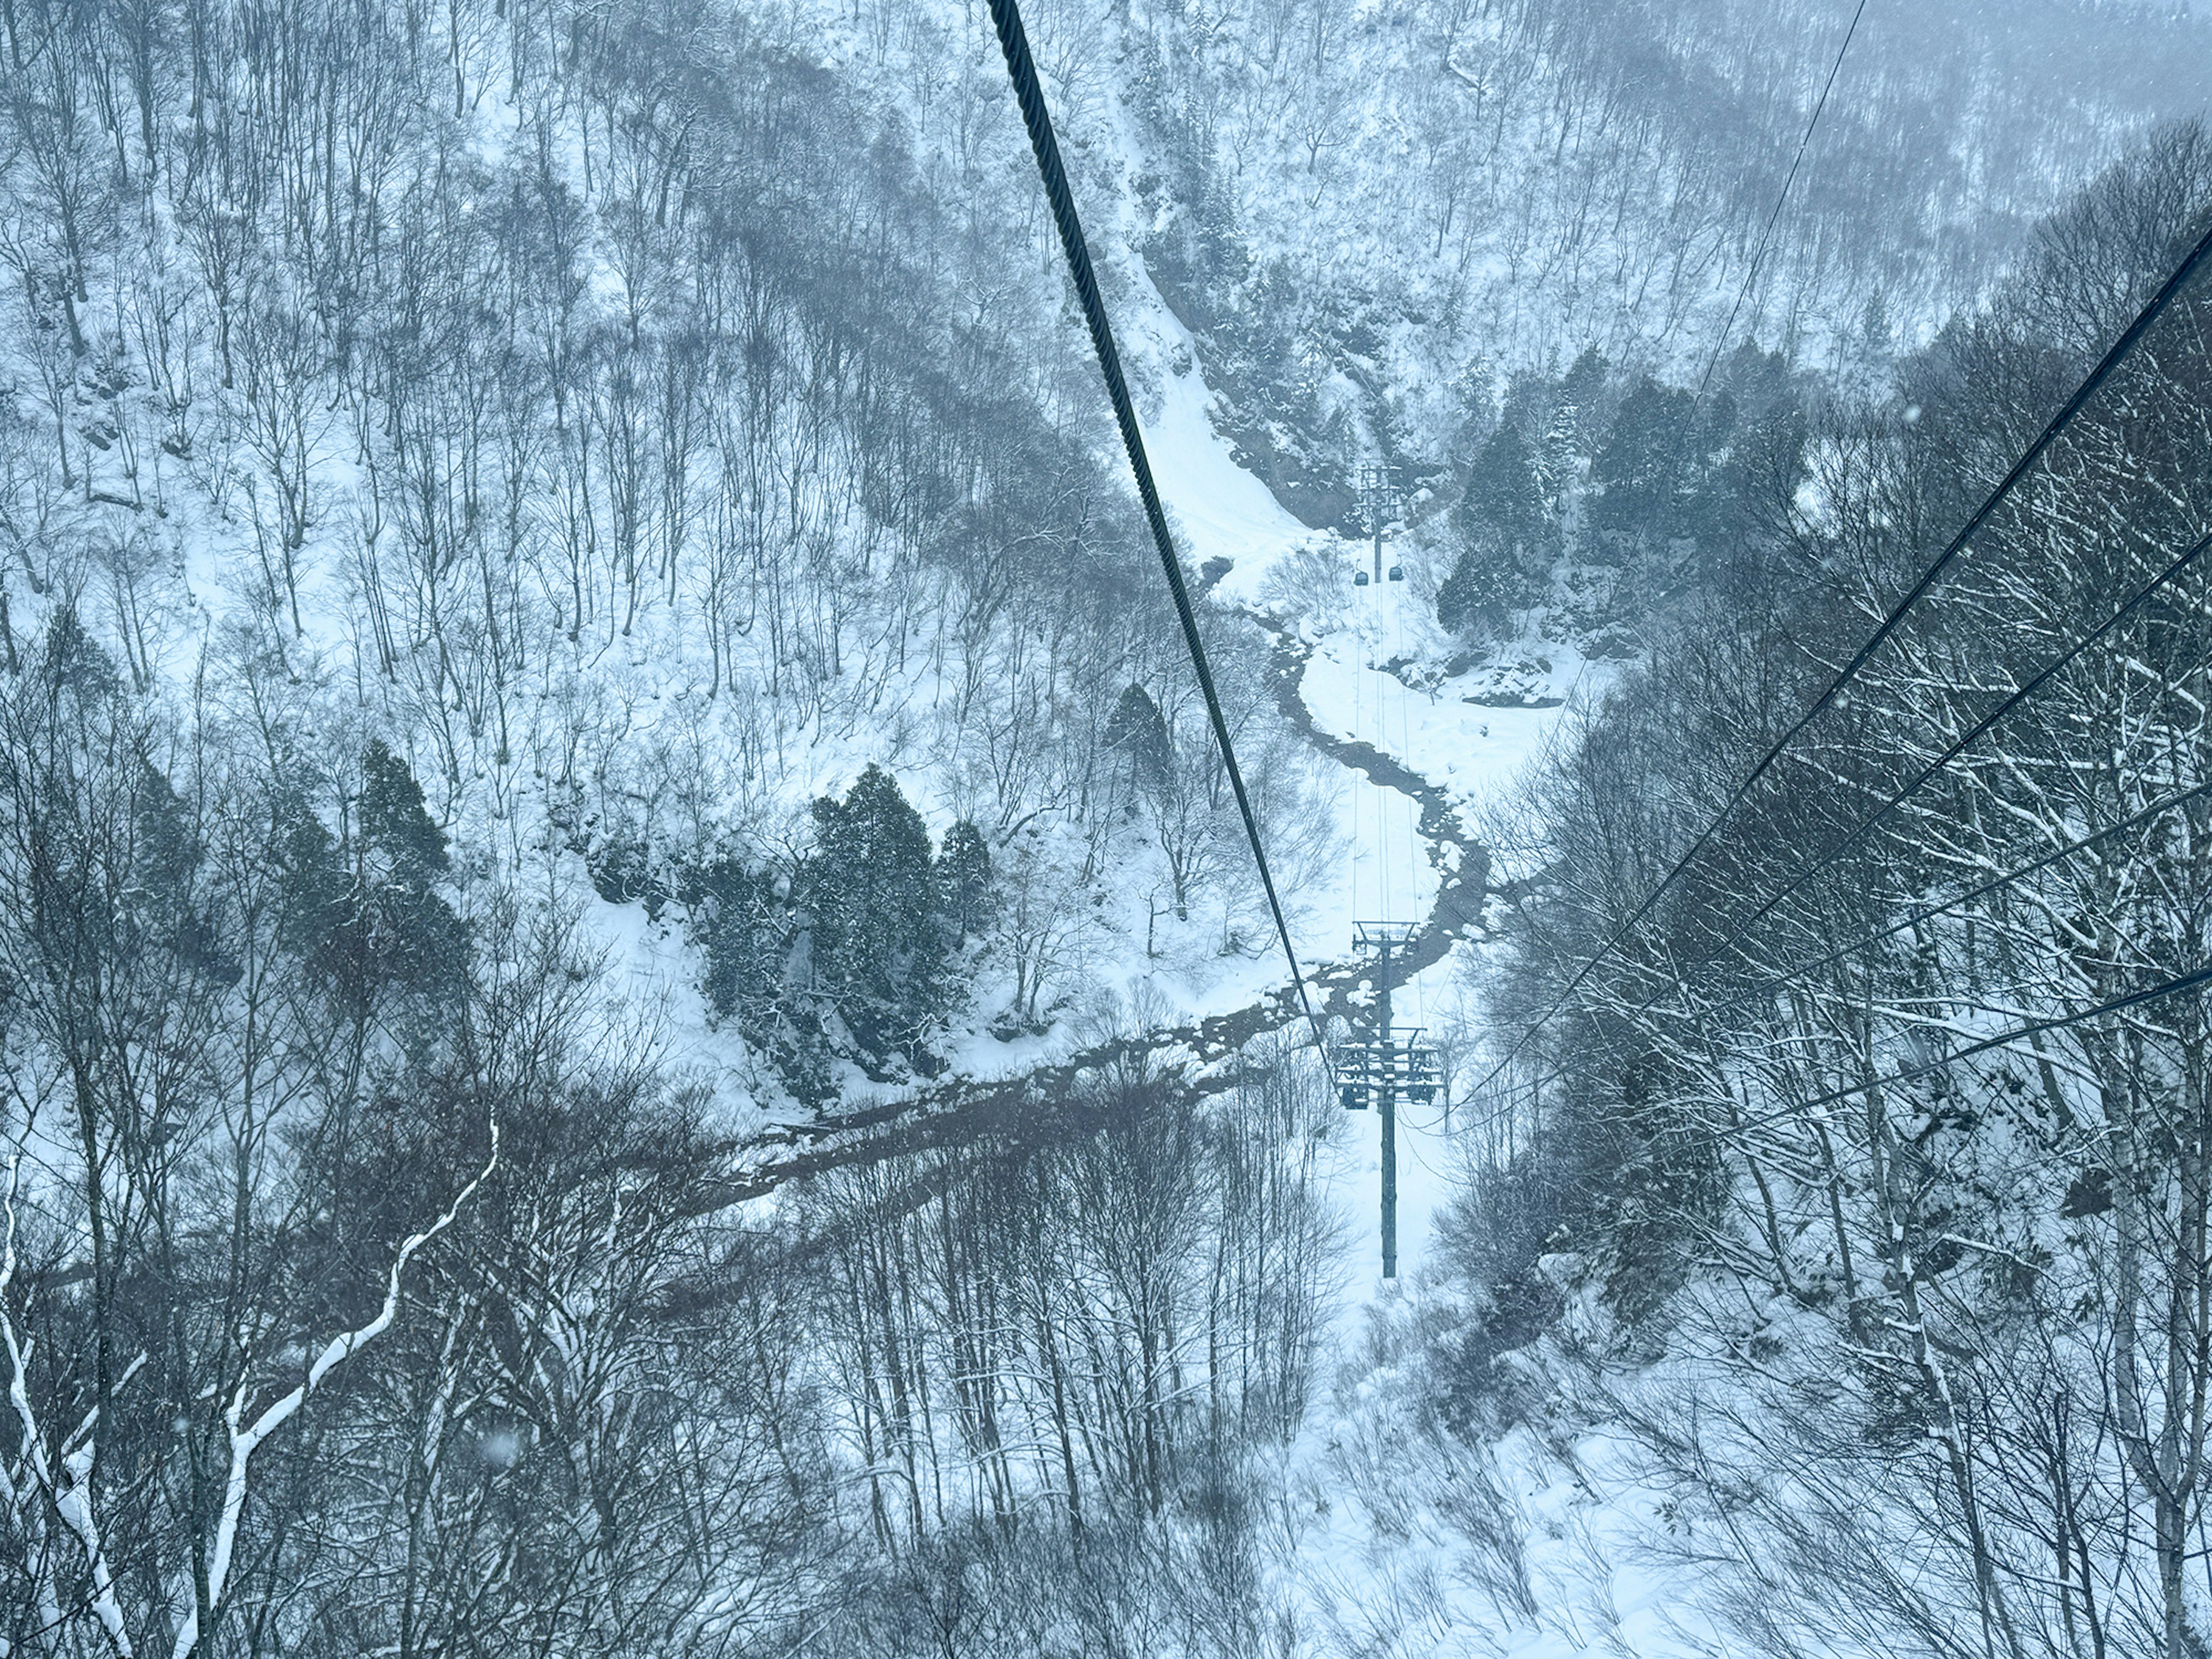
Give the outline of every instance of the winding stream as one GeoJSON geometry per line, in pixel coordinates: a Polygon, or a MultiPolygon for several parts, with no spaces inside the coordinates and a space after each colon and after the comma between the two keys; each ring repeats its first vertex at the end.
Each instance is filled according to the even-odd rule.
{"type": "MultiPolygon", "coordinates": [[[[1183,1086],[1204,1097],[1235,1086],[1237,1068],[1219,1064],[1259,1036],[1290,1026],[1303,1015],[1286,985],[1237,1010],[1097,1044],[1019,1075],[998,1079],[953,1079],[892,1101],[768,1131],[735,1149],[744,1165],[716,1190],[721,1204],[760,1196],[797,1177],[988,1135],[1018,1141],[1043,1138],[1065,1123],[1066,1100],[1086,1079],[1109,1073],[1175,1073],[1183,1086]],[[1177,1055],[1162,1069],[1152,1064],[1164,1052],[1177,1055]]],[[[1489,890],[1489,855],[1467,832],[1443,789],[1369,743],[1338,738],[1319,728],[1301,690],[1312,648],[1274,619],[1249,611],[1240,613],[1273,637],[1271,684],[1283,716],[1309,744],[1342,766],[1417,803],[1419,836],[1440,881],[1426,916],[1396,957],[1400,981],[1441,962],[1456,940],[1479,918],[1489,890]]],[[[1307,979],[1317,1014],[1361,1022],[1372,1017],[1352,994],[1372,983],[1372,963],[1339,961],[1313,966],[1307,979]]]]}

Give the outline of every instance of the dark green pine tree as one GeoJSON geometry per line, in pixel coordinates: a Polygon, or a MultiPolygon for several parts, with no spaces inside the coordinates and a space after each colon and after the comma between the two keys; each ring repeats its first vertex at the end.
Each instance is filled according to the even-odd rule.
{"type": "MultiPolygon", "coordinates": [[[[346,867],[347,897],[312,956],[345,1010],[354,1017],[389,1016],[404,1041],[418,1045],[442,1024],[467,975],[468,943],[465,927],[436,888],[451,866],[445,836],[428,817],[421,787],[405,763],[380,740],[372,740],[362,755],[362,787],[354,803],[347,843],[338,852],[346,867]]],[[[316,892],[328,878],[328,849],[318,843],[321,827],[305,813],[290,826],[290,848],[307,915],[315,915],[316,892]]]]}
{"type": "Polygon", "coordinates": [[[790,951],[790,915],[773,869],[755,866],[740,857],[724,855],[689,872],[678,895],[689,911],[693,937],[704,947],[707,961],[704,988],[718,1016],[736,1018],[740,1030],[762,1047],[774,1049],[785,992],[784,966],[790,951]]]}
{"type": "Polygon", "coordinates": [[[137,759],[137,782],[130,797],[134,830],[131,843],[134,866],[124,914],[117,918],[136,948],[167,948],[183,963],[222,984],[234,983],[241,969],[224,947],[219,930],[205,909],[195,904],[202,848],[187,808],[165,775],[142,754],[137,759]]]}
{"type": "Polygon", "coordinates": [[[1103,736],[1106,747],[1117,756],[1136,796],[1156,800],[1165,793],[1173,775],[1174,755],[1172,741],[1160,708],[1141,686],[1133,684],[1122,692],[1109,716],[1103,736]]]}
{"type": "Polygon", "coordinates": [[[47,626],[39,678],[41,690],[52,698],[73,697],[82,705],[115,699],[122,695],[121,681],[106,653],[84,629],[73,605],[64,605],[54,612],[47,626]]]}
{"type": "Polygon", "coordinates": [[[338,842],[296,788],[283,792],[271,800],[271,860],[281,872],[278,937],[283,945],[326,972],[331,965],[323,957],[346,926],[352,910],[353,882],[338,842]]]}
{"type": "Polygon", "coordinates": [[[1467,545],[1436,596],[1436,613],[1441,625],[1462,637],[1503,629],[1514,610],[1530,602],[1534,586],[1506,550],[1489,542],[1467,545]]]}
{"type": "Polygon", "coordinates": [[[941,902],[957,947],[988,922],[992,899],[992,862],[988,843],[975,824],[964,818],[950,831],[938,862],[941,902]]]}
{"type": "Polygon", "coordinates": [[[1736,539],[1747,533],[1774,538],[1787,533],[1796,495],[1808,471],[1806,455],[1811,433],[1804,404],[1781,354],[1763,352],[1748,341],[1725,358],[1717,378],[1705,441],[1710,449],[1722,453],[1711,479],[1714,527],[1736,539]]]}
{"type": "Polygon", "coordinates": [[[422,792],[410,769],[380,739],[372,739],[362,755],[363,783],[358,803],[358,825],[364,843],[388,869],[391,878],[410,887],[424,888],[447,871],[449,864],[446,837],[428,817],[422,792]]]}
{"type": "Polygon", "coordinates": [[[1468,545],[1487,544],[1510,553],[1525,565],[1548,559],[1554,548],[1557,532],[1537,475],[1535,454],[1516,423],[1503,422],[1478,451],[1454,518],[1468,545]]]}
{"type": "MultiPolygon", "coordinates": [[[[39,822],[32,841],[32,902],[22,921],[48,948],[70,959],[96,951],[123,963],[167,952],[195,972],[227,985],[238,975],[202,898],[198,875],[203,854],[194,815],[151,757],[135,699],[103,647],[84,630],[74,608],[65,604],[51,616],[21,710],[43,728],[35,749],[18,748],[0,767],[23,785],[67,801],[88,781],[74,775],[50,740],[64,731],[86,730],[94,748],[114,745],[116,793],[105,802],[128,817],[127,835],[104,817],[56,811],[39,822]]],[[[0,1006],[8,1000],[5,975],[0,974],[0,1006]]]]}
{"type": "Polygon", "coordinates": [[[1701,444],[1695,398],[1687,391],[1662,386],[1646,375],[1625,395],[1605,439],[1592,458],[1590,477],[1595,493],[1589,509],[1590,527],[1615,544],[1650,545],[1694,532],[1707,460],[1701,444]]]}
{"type": "Polygon", "coordinates": [[[927,828],[888,773],[871,763],[842,802],[826,795],[813,804],[817,844],[804,869],[805,908],[811,917],[815,985],[834,1000],[856,1038],[876,1051],[915,1050],[928,1024],[942,1012],[942,969],[946,943],[939,921],[935,862],[927,828]]]}
{"type": "Polygon", "coordinates": [[[1559,549],[1559,532],[1538,474],[1537,457],[1517,423],[1504,421],[1478,451],[1453,519],[1465,544],[1453,570],[1438,589],[1435,605],[1440,623],[1461,635],[1502,629],[1511,611],[1537,601],[1559,549]]]}
{"type": "Polygon", "coordinates": [[[1604,403],[1607,386],[1613,377],[1613,370],[1603,353],[1594,346],[1585,348],[1558,383],[1557,396],[1561,424],[1571,430],[1578,439],[1586,440],[1594,415],[1604,403]]]}

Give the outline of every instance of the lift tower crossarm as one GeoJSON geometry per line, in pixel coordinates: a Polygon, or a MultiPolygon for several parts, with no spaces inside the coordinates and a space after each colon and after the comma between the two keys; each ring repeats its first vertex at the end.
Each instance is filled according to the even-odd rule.
{"type": "Polygon", "coordinates": [[[1395,1109],[1401,1092],[1416,1100],[1432,1097],[1440,1073],[1434,1049],[1419,1043],[1419,1028],[1393,1028],[1390,1015],[1394,957],[1403,951],[1417,931],[1413,923],[1361,921],[1354,923],[1354,951],[1376,958],[1376,1020],[1373,1039],[1341,1045],[1336,1055],[1342,1105],[1352,1110],[1373,1104],[1379,1113],[1381,1136],[1381,1243],[1383,1279],[1397,1277],[1395,1109]]]}

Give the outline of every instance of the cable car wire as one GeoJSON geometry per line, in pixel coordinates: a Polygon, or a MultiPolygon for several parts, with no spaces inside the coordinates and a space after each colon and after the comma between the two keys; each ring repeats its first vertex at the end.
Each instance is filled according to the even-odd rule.
{"type": "Polygon", "coordinates": [[[1164,514],[1043,95],[1016,0],[989,0],[993,20],[1142,504],[1180,621],[1182,630],[1291,974],[1293,987],[1325,1069],[1330,1066],[1328,1048],[1303,975],[1204,646],[1186,581],[1164,514]]]}
{"type": "MultiPolygon", "coordinates": [[[[1998,890],[2004,890],[2088,848],[2212,793],[2212,781],[2208,781],[2159,800],[2125,818],[2046,853],[2027,864],[1981,882],[1949,899],[1912,910],[1899,921],[1856,940],[1775,973],[1717,1002],[1682,1011],[1687,1015],[1710,1014],[1737,1007],[1807,977],[1809,974],[1998,890]]],[[[1632,1011],[1634,1016],[1651,1012],[1667,994],[1663,993],[1632,1011]]]]}
{"type": "MultiPolygon", "coordinates": [[[[2109,838],[2142,826],[2165,814],[2212,794],[2212,779],[2157,800],[2123,819],[2044,854],[2024,865],[1988,878],[1946,900],[1914,909],[1893,923],[1814,957],[1774,972],[1717,1000],[1692,1006],[1686,1000],[1680,1012],[1686,1018],[1703,1018],[1744,1006],[1806,979],[1814,972],[1988,895],[2008,888],[2109,838]]],[[[1622,1018],[1632,1020],[1652,1012],[1670,996],[1687,992],[1679,976],[1668,987],[1627,1012],[1622,1018]]],[[[1555,1066],[1528,1086],[1540,1090],[1565,1074],[1565,1067],[1555,1066]]]]}
{"type": "Polygon", "coordinates": [[[1720,945],[1689,966],[1703,967],[1740,943],[1747,933],[1822,871],[1832,866],[1882,819],[1991,729],[2077,659],[2082,652],[2107,635],[2212,547],[2212,533],[2200,538],[2142,585],[2100,627],[2077,641],[1999,702],[1859,823],[1823,856],[1739,922],[1720,945]]]}
{"type": "Polygon", "coordinates": [[[1562,1011],[1594,970],[1638,927],[1709,844],[1734,811],[1812,722],[1829,708],[1897,629],[2094,396],[2133,351],[2212,252],[2212,229],[2208,229],[1934,561],[1886,615],[1882,622],[1817,697],[1768,748],[1682,855],[1574,975],[1551,1006],[1517,1037],[1505,1055],[1477,1085],[1476,1093],[1487,1087],[1562,1011]]]}
{"type": "Polygon", "coordinates": [[[2029,1037],[2077,1025],[2087,1020],[2174,996],[2212,984],[2212,965],[2207,965],[2148,987],[2127,993],[2075,1013],[2026,1023],[1931,1060],[1857,1084],[1825,1092],[1808,1100],[1730,1127],[1732,1133],[1743,1133],[1786,1118],[1809,1113],[1875,1089],[1911,1082],[1970,1059],[2029,1037]]]}
{"type": "Polygon", "coordinates": [[[2197,540],[2143,584],[2100,626],[2078,641],[1996,705],[1812,866],[1738,924],[1722,944],[1674,974],[1672,984],[1628,1011],[1631,1020],[1650,1012],[1672,995],[1681,995],[1685,1017],[1702,1017],[1741,1006],[1793,982],[1809,973],[1926,920],[2006,886],[2100,840],[2195,799],[2212,788],[2212,783],[2197,786],[2094,835],[2037,859],[2012,875],[1991,879],[1941,905],[1922,908],[1901,921],[1714,1003],[1692,1008],[1683,972],[1709,965],[1741,941],[1750,928],[1822,871],[1829,867],[1880,820],[2084,652],[2113,629],[2212,547],[2212,533],[2197,540]]]}
{"type": "Polygon", "coordinates": [[[1866,0],[1860,0],[1803,135],[1759,243],[1741,287],[1699,382],[1697,398],[1702,400],[1743,304],[1755,281],[1771,236],[1828,99],[1866,5],[1866,0]]]}

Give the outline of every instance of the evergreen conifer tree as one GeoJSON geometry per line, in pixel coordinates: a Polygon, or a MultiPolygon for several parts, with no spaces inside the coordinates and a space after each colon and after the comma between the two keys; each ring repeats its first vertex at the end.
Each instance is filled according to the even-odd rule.
{"type": "Polygon", "coordinates": [[[351,907],[352,884],[337,842],[301,793],[287,789],[270,802],[273,856],[282,873],[283,910],[278,938],[286,947],[299,953],[312,966],[328,970],[331,964],[323,958],[335,936],[345,927],[351,907]]]}
{"type": "Polygon", "coordinates": [[[380,739],[372,739],[362,754],[363,781],[357,807],[359,830],[364,844],[393,882],[412,890],[424,890],[450,867],[445,836],[429,818],[421,787],[404,761],[393,754],[380,739]]]}
{"type": "Polygon", "coordinates": [[[466,975],[469,948],[466,928],[435,885],[450,870],[446,836],[429,818],[419,783],[403,758],[374,738],[362,753],[362,786],[354,802],[349,841],[333,860],[327,833],[301,803],[286,836],[286,850],[299,890],[301,927],[319,935],[308,953],[348,1012],[366,1019],[388,996],[398,999],[404,1041],[417,1045],[441,1023],[466,975]],[[345,882],[344,899],[333,903],[334,876],[345,882]]]}
{"type": "Polygon", "coordinates": [[[708,960],[703,988],[718,1016],[736,1018],[739,1030],[757,1045],[774,1050],[780,1036],[777,1017],[787,993],[784,969],[791,950],[790,915],[772,869],[757,867],[738,857],[726,854],[687,872],[678,896],[689,911],[693,938],[702,945],[708,960]]]}
{"type": "Polygon", "coordinates": [[[1513,610],[1528,602],[1534,586],[1517,567],[1510,553],[1495,543],[1476,543],[1465,547],[1436,596],[1436,612],[1440,624],[1462,636],[1504,629],[1513,610]]]}
{"type": "Polygon", "coordinates": [[[874,1048],[910,1048],[941,1008],[941,971],[945,944],[939,921],[937,877],[932,844],[925,823],[888,773],[871,763],[842,802],[828,795],[813,803],[816,847],[804,870],[805,907],[811,921],[815,985],[835,1000],[857,1038],[874,1048]]]}
{"type": "Polygon", "coordinates": [[[1174,749],[1165,720],[1156,702],[1141,686],[1133,684],[1120,696],[1104,732],[1105,745],[1118,755],[1138,795],[1156,802],[1167,792],[1173,776],[1174,749]]]}
{"type": "Polygon", "coordinates": [[[1536,472],[1536,457],[1516,424],[1504,422],[1478,451],[1455,518],[1469,544],[1489,543],[1513,555],[1526,568],[1550,556],[1557,537],[1536,472]]]}
{"type": "Polygon", "coordinates": [[[1688,391],[1662,386],[1646,375],[1628,392],[1591,462],[1590,477],[1595,493],[1589,509],[1591,528],[1619,542],[1648,544],[1694,533],[1707,457],[1701,453],[1695,399],[1688,391]]]}
{"type": "Polygon", "coordinates": [[[988,922],[991,900],[992,864],[988,843],[973,822],[963,818],[949,832],[938,864],[942,905],[957,947],[988,922]]]}
{"type": "Polygon", "coordinates": [[[1462,635],[1503,629],[1512,610],[1536,602],[1559,550],[1559,532],[1539,473],[1540,459],[1516,421],[1504,420],[1478,451],[1453,519],[1464,541],[1463,550],[1435,598],[1437,615],[1443,627],[1462,635]]]}

